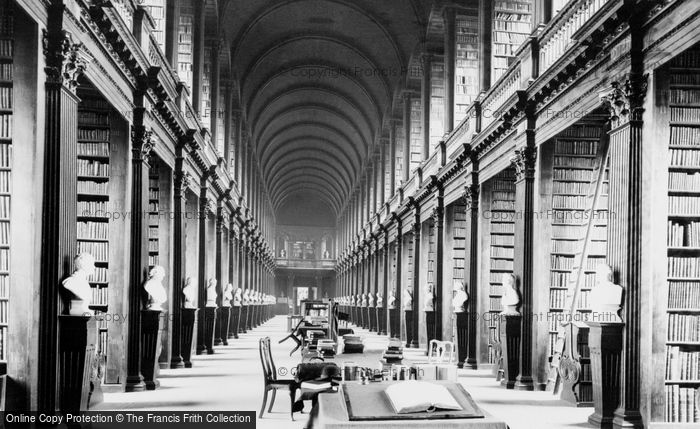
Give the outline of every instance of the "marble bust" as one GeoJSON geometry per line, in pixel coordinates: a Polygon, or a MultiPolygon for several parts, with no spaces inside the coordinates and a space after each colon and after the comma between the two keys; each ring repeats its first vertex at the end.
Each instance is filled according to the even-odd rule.
{"type": "Polygon", "coordinates": [[[187,277],[182,291],[184,296],[184,305],[183,303],[184,308],[192,309],[196,308],[195,299],[197,292],[196,283],[191,277],[187,277]]]}
{"type": "Polygon", "coordinates": [[[367,307],[368,305],[368,299],[367,294],[363,293],[361,296],[361,307],[367,307]]]}
{"type": "Polygon", "coordinates": [[[381,293],[379,292],[377,292],[376,297],[376,307],[383,307],[383,297],[381,293]]]}
{"type": "Polygon", "coordinates": [[[165,271],[163,267],[158,265],[152,268],[149,273],[148,279],[144,285],[144,289],[147,295],[146,306],[146,310],[156,310],[160,311],[163,310],[163,305],[167,300],[167,293],[162,283],[165,276],[165,271]]]}
{"type": "Polygon", "coordinates": [[[249,289],[246,288],[243,292],[242,297],[242,305],[246,306],[250,304],[250,293],[249,289]]]}
{"type": "Polygon", "coordinates": [[[517,288],[516,280],[513,274],[507,273],[502,274],[502,285],[504,292],[502,299],[503,310],[502,310],[501,314],[510,315],[519,315],[520,313],[518,308],[521,302],[519,290],[517,288]]]}
{"type": "Polygon", "coordinates": [[[286,253],[285,249],[281,249],[280,253],[280,257],[282,258],[286,258],[286,253]]]}
{"type": "Polygon", "coordinates": [[[395,293],[395,289],[392,289],[390,293],[389,292],[388,302],[387,300],[388,309],[395,309],[396,300],[395,293]]]}
{"type": "Polygon", "coordinates": [[[81,253],[74,258],[74,272],[67,278],[62,283],[63,288],[70,293],[67,310],[68,314],[74,316],[90,316],[94,313],[89,307],[92,297],[92,290],[88,278],[95,273],[95,259],[90,253],[81,253]]]}
{"type": "Polygon", "coordinates": [[[371,292],[367,294],[367,306],[371,308],[375,307],[375,297],[373,293],[371,292]]]}
{"type": "Polygon", "coordinates": [[[425,295],[424,312],[433,312],[434,310],[434,305],[435,295],[433,289],[433,285],[429,284],[426,286],[425,295]]]}
{"type": "Polygon", "coordinates": [[[231,307],[231,302],[233,299],[233,288],[232,284],[229,283],[225,288],[222,298],[222,306],[225,307],[231,307]]]}
{"type": "Polygon", "coordinates": [[[217,283],[217,280],[213,278],[210,278],[207,283],[206,292],[206,307],[216,307],[217,305],[216,301],[217,297],[216,287],[217,283]]]}
{"type": "Polygon", "coordinates": [[[234,296],[233,297],[233,306],[238,307],[242,306],[242,298],[243,300],[242,293],[242,288],[238,287],[235,292],[234,296]]]}
{"type": "Polygon", "coordinates": [[[413,309],[413,296],[412,291],[408,288],[404,289],[403,306],[404,311],[412,311],[413,309]]]}
{"type": "Polygon", "coordinates": [[[454,313],[462,313],[466,311],[466,305],[469,298],[466,289],[466,284],[459,281],[455,281],[453,287],[453,295],[452,304],[454,313]]]}
{"type": "Polygon", "coordinates": [[[621,322],[622,320],[619,315],[623,291],[622,287],[613,282],[613,272],[610,266],[603,264],[599,264],[596,269],[596,283],[590,293],[591,308],[593,313],[593,320],[597,320],[611,322],[621,322]]]}
{"type": "Polygon", "coordinates": [[[356,301],[354,295],[351,295],[349,301],[351,306],[355,306],[356,305],[356,301]]]}

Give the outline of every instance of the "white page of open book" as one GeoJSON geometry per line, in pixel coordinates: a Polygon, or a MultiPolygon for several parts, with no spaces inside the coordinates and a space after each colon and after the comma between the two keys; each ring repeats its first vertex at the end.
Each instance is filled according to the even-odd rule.
{"type": "Polygon", "coordinates": [[[400,414],[427,411],[431,412],[437,409],[450,410],[462,410],[462,408],[457,402],[453,396],[445,386],[427,382],[409,380],[390,385],[385,392],[396,413],[400,414]]]}

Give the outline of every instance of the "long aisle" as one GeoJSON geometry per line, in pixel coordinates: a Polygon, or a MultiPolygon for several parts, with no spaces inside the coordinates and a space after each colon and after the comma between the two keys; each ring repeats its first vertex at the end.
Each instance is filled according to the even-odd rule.
{"type": "MultiPolygon", "coordinates": [[[[161,370],[159,390],[134,393],[106,393],[104,402],[97,409],[108,410],[177,411],[181,410],[244,411],[259,411],[263,392],[263,378],[258,349],[258,338],[270,336],[276,365],[281,378],[291,377],[289,371],[301,360],[298,352],[290,357],[289,352],[293,346],[291,340],[282,344],[276,343],[286,335],[287,322],[285,316],[277,316],[259,327],[241,335],[238,340],[229,340],[229,346],[217,346],[215,354],[193,356],[193,369],[161,370]]],[[[593,427],[585,423],[592,412],[592,408],[576,408],[560,400],[549,392],[522,392],[502,389],[488,370],[459,370],[460,381],[484,410],[506,421],[511,429],[560,429],[593,427]]],[[[267,413],[257,422],[258,428],[282,429],[303,428],[308,418],[309,404],[303,414],[295,413],[296,421],[292,422],[289,415],[290,404],[288,395],[279,392],[272,413],[267,413]]],[[[387,339],[360,328],[353,327],[357,333],[365,337],[365,360],[372,355],[379,357],[386,346],[387,339]]],[[[406,361],[418,361],[426,359],[424,349],[405,349],[406,361]]],[[[351,360],[351,356],[343,357],[338,360],[351,360]]],[[[362,355],[353,355],[360,361],[362,355]]]]}

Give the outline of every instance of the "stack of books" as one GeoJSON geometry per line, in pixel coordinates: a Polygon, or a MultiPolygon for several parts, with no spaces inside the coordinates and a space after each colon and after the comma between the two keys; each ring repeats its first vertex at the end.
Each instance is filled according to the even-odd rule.
{"type": "Polygon", "coordinates": [[[335,344],[334,340],[323,339],[319,339],[317,345],[317,351],[322,354],[324,358],[330,358],[334,357],[336,353],[335,344]]]}
{"type": "Polygon", "coordinates": [[[384,360],[388,364],[397,363],[401,363],[403,356],[403,348],[402,343],[399,339],[393,338],[389,342],[388,346],[383,355],[384,360]]]}
{"type": "Polygon", "coordinates": [[[359,335],[343,335],[344,343],[344,353],[363,353],[364,349],[364,345],[359,335]]]}

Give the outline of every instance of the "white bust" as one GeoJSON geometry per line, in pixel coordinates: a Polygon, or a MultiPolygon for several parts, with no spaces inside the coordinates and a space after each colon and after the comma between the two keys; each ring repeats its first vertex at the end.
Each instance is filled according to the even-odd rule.
{"type": "Polygon", "coordinates": [[[350,304],[351,306],[355,306],[356,304],[356,300],[354,295],[351,295],[350,298],[350,304]]]}
{"type": "Polygon", "coordinates": [[[246,306],[250,304],[250,293],[249,289],[246,288],[243,292],[243,299],[242,303],[245,307],[246,306]]]}
{"type": "Polygon", "coordinates": [[[395,309],[396,300],[395,293],[395,289],[392,289],[390,293],[389,292],[388,302],[387,300],[388,308],[391,310],[395,309]]]}
{"type": "Polygon", "coordinates": [[[613,277],[613,271],[607,264],[599,264],[596,270],[596,285],[591,289],[590,296],[591,308],[593,312],[593,320],[597,320],[615,322],[621,322],[622,320],[619,315],[620,307],[622,300],[623,288],[612,281],[613,277]]]}
{"type": "Polygon", "coordinates": [[[216,287],[217,283],[217,280],[213,278],[210,278],[207,283],[206,294],[206,307],[216,307],[217,305],[216,301],[217,297],[216,287]]]}
{"type": "Polygon", "coordinates": [[[373,308],[371,307],[375,307],[375,298],[374,294],[370,292],[370,293],[367,294],[367,306],[373,308]]]}
{"type": "Polygon", "coordinates": [[[413,296],[412,291],[408,288],[404,289],[403,306],[404,311],[412,311],[413,309],[413,296]]]}
{"type": "Polygon", "coordinates": [[[62,281],[62,286],[71,294],[69,302],[68,314],[74,316],[91,316],[93,313],[89,307],[92,297],[92,290],[88,278],[95,273],[95,259],[90,253],[81,253],[74,258],[74,271],[71,276],[62,281]]]}
{"type": "Polygon", "coordinates": [[[235,292],[234,296],[233,297],[233,306],[238,307],[242,306],[242,298],[243,300],[242,293],[243,293],[241,288],[239,287],[238,287],[235,292]]]}
{"type": "Polygon", "coordinates": [[[453,286],[453,297],[452,304],[454,313],[462,313],[466,311],[466,305],[469,298],[466,289],[465,284],[458,280],[455,280],[453,286]]]}
{"type": "Polygon", "coordinates": [[[502,276],[502,284],[504,292],[502,299],[503,310],[502,310],[501,314],[512,315],[519,315],[520,313],[518,309],[520,302],[520,293],[517,287],[514,275],[509,273],[504,273],[502,276]]]}
{"type": "Polygon", "coordinates": [[[162,283],[165,276],[165,269],[161,266],[157,265],[150,270],[148,279],[144,285],[144,289],[147,294],[146,310],[156,310],[160,311],[163,310],[163,305],[167,300],[167,293],[162,283]]]}
{"type": "Polygon", "coordinates": [[[376,306],[379,307],[383,307],[383,297],[381,293],[379,292],[377,292],[376,297],[376,306]]]}
{"type": "Polygon", "coordinates": [[[424,312],[433,312],[434,310],[434,304],[435,296],[433,290],[433,285],[429,284],[426,286],[425,295],[424,312]]]}
{"type": "Polygon", "coordinates": [[[184,296],[184,303],[183,307],[188,309],[192,309],[196,308],[195,302],[197,290],[196,283],[191,277],[186,277],[185,284],[182,291],[184,296]]]}
{"type": "Polygon", "coordinates": [[[223,293],[222,302],[222,306],[225,307],[231,307],[231,302],[233,299],[233,288],[232,284],[228,283],[223,293]]]}
{"type": "Polygon", "coordinates": [[[361,307],[367,307],[368,305],[368,299],[366,294],[364,292],[361,296],[361,307]]]}

